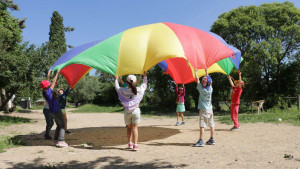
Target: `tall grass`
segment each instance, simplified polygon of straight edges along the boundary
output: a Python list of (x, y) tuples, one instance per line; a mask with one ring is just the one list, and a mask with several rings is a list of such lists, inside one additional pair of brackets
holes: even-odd
[[(239, 114), (239, 123), (255, 123), (259, 122), (272, 123), (289, 123), (298, 126), (300, 126), (300, 113), (298, 109), (294, 108), (286, 109), (281, 109), (275, 108), (273, 109), (269, 109), (268, 111), (264, 112), (263, 112), (259, 115), (255, 113), (255, 114), (250, 113), (244, 114)], [(230, 113), (228, 115), (220, 116), (217, 119), (222, 123), (228, 124), (232, 124)], [(280, 118), (282, 121), (277, 120)]]

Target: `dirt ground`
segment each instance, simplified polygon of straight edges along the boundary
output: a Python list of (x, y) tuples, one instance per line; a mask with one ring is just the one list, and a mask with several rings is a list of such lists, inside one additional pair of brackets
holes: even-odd
[[(64, 148), (57, 148), (52, 145), (52, 141), (44, 140), (45, 120), (41, 111), (35, 111), (30, 113), (13, 113), (12, 116), (26, 117), (34, 120), (34, 122), (29, 124), (12, 125), (0, 128), (0, 135), (17, 135), (26, 144), (23, 146), (9, 149), (5, 152), (0, 154), (0, 168), (39, 168), (43, 166), (55, 166), (59, 168), (137, 168), (223, 168), (276, 168), (280, 169), (285, 168), (300, 168), (300, 127), (284, 124), (279, 125), (262, 123), (252, 124), (241, 124), (241, 129), (238, 131), (228, 131), (233, 126), (222, 124), (216, 122), (216, 126), (215, 137), (216, 145), (205, 145), (205, 147), (191, 147), (191, 145), (197, 141), (199, 136), (198, 116), (191, 116), (186, 118), (186, 125), (180, 126), (175, 126), (176, 119), (163, 117), (142, 117), (139, 129), (139, 150), (135, 152), (126, 149), (126, 129), (123, 120), (123, 114), (117, 113), (91, 113), (87, 114), (73, 113), (68, 113), (68, 124), (69, 128), (72, 133), (66, 136), (66, 142), (71, 146)], [(209, 131), (205, 130), (204, 141), (209, 140)], [(284, 158), (285, 154), (294, 156), (292, 158)], [(54, 126), (51, 133), (53, 137)]]

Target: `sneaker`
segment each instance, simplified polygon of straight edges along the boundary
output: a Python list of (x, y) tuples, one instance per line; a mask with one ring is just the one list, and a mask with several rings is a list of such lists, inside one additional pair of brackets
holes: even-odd
[(137, 144), (133, 144), (133, 151), (137, 151), (138, 149), (138, 145)]
[(133, 149), (133, 143), (131, 142), (129, 143), (128, 144), (128, 149)]
[(202, 139), (199, 139), (197, 143), (193, 144), (193, 147), (204, 147), (204, 141), (203, 143)]
[(185, 125), (185, 122), (183, 122), (179, 125)]
[(50, 136), (44, 136), (45, 140), (52, 140), (52, 137)]
[(215, 145), (214, 139), (212, 138), (211, 138), (205, 143), (208, 145)]
[(64, 141), (57, 141), (59, 142), (55, 145), (58, 147), (68, 147), (68, 144)]
[(53, 145), (56, 146), (57, 145), (59, 141), (57, 140), (53, 140)]
[(177, 121), (176, 126), (179, 126), (181, 124), (178, 122)]
[(239, 127), (232, 127), (230, 130), (232, 131), (239, 130), (241, 128)]
[(67, 134), (69, 134), (72, 133), (68, 130), (64, 132)]

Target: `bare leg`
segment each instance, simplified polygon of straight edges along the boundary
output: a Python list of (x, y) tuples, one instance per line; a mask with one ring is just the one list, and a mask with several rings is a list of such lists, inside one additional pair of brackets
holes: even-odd
[(204, 128), (202, 127), (200, 127), (200, 139), (204, 140), (203, 139)]
[(131, 142), (132, 138), (132, 125), (128, 125), (127, 128), (127, 133), (128, 143)]
[(183, 112), (180, 112), (181, 117), (182, 121), (183, 123), (184, 121), (184, 117)]
[(177, 112), (177, 123), (179, 119), (179, 112)]
[(138, 124), (132, 124), (132, 129), (133, 127), (132, 131), (133, 129), (133, 134), (134, 144), (137, 144), (138, 140)]
[(215, 136), (214, 135), (214, 127), (210, 127), (211, 133), (211, 137)]

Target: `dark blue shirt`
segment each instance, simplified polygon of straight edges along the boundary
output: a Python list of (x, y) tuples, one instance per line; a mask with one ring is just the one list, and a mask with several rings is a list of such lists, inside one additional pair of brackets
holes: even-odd
[(71, 89), (67, 88), (69, 89), (65, 89), (67, 90), (62, 93), (64, 94), (59, 95), (59, 104), (61, 109), (65, 109), (66, 103), (66, 97), (71, 91)]
[(58, 102), (57, 98), (53, 97), (53, 91), (50, 87), (46, 92), (43, 92), (43, 95), (47, 102), (48, 102), (49, 106), (50, 113), (52, 113), (52, 114), (60, 110), (60, 106)]

